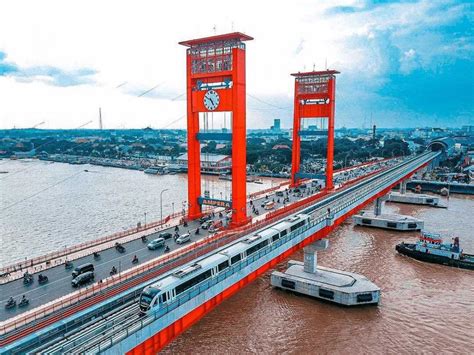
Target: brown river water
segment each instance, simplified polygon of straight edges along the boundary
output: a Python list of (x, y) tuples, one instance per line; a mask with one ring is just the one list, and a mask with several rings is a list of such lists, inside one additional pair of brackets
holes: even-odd
[[(380, 305), (357, 308), (346, 308), (275, 289), (270, 286), (270, 270), (217, 307), (175, 340), (164, 350), (168, 353), (218, 354), (259, 353), (269, 354), (276, 353), (317, 354), (443, 353), (474, 354), (474, 271), (458, 269), (440, 265), (420, 262), (397, 254), (394, 246), (401, 241), (415, 241), (417, 232), (403, 233), (358, 227), (354, 227), (349, 220), (330, 235), (330, 248), (319, 253), (318, 260), (321, 265), (363, 274), (379, 286), (382, 292)], [(451, 196), (448, 210), (419, 206), (387, 204), (383, 211), (416, 216), (425, 220), (425, 230), (443, 233), (447, 237), (459, 236), (465, 252), (474, 254), (474, 197)], [(303, 260), (303, 254), (301, 249), (289, 259)], [(285, 270), (287, 260), (277, 267)]]

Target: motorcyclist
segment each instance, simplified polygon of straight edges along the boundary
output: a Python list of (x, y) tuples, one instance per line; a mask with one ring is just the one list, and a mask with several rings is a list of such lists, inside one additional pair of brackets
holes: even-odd
[(134, 257), (132, 261), (133, 263), (137, 263), (138, 261), (137, 255), (134, 255)]
[(111, 270), (112, 275), (113, 274), (116, 274), (117, 272), (117, 270), (115, 266), (113, 266)]
[(21, 301), (22, 305), (23, 303), (27, 303), (28, 301), (28, 300), (25, 295), (23, 295)]
[(200, 232), (200, 231), (199, 227), (198, 227), (195, 232), (195, 234), (199, 234)]
[(166, 244), (164, 251), (167, 252), (170, 250), (169, 246), (167, 245)]
[(9, 303), (9, 305), (14, 303), (15, 302), (13, 298), (14, 297), (10, 297), (7, 302), (8, 305)]
[(174, 229), (175, 231), (179, 231), (179, 227), (176, 225)]

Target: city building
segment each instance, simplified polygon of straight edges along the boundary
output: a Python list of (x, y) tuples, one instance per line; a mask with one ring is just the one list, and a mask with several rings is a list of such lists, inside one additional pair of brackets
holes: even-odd
[(279, 119), (274, 119), (274, 123), (272, 127), (271, 125), (271, 130), (274, 131), (280, 131), (281, 129), (281, 120)]
[[(201, 172), (209, 174), (217, 174), (215, 175), (223, 174), (227, 174), (231, 172), (232, 163), (231, 156), (227, 155), (213, 154), (205, 153), (201, 153), (200, 157), (201, 165)], [(187, 167), (188, 158), (188, 154), (186, 153), (177, 157), (176, 162), (178, 166)]]

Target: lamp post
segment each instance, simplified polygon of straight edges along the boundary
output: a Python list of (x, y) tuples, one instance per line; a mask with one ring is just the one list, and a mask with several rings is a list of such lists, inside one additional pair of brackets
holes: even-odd
[(174, 207), (175, 203), (173, 201), (172, 203), (172, 213), (174, 216), (175, 209), (174, 211)]
[(147, 212), (144, 212), (144, 227), (146, 227), (146, 220)]
[(170, 190), (168, 189), (163, 189), (160, 193), (160, 222), (164, 221), (163, 220), (162, 215), (162, 196), (164, 192)]

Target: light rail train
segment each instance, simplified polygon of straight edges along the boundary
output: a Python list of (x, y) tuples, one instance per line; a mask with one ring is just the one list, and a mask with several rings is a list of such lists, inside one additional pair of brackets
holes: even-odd
[(270, 245), (286, 235), (305, 225), (310, 222), (310, 216), (305, 214), (298, 214), (261, 230), (249, 237), (243, 237), (224, 249), (218, 250), (213, 254), (207, 256), (199, 261), (188, 264), (171, 274), (160, 279), (144, 288), (139, 299), (140, 312), (145, 314), (159, 309), (160, 305), (165, 304), (173, 300), (181, 294), (191, 288), (209, 279), (217, 276), (224, 271), (230, 266), (238, 263), (257, 251)]

